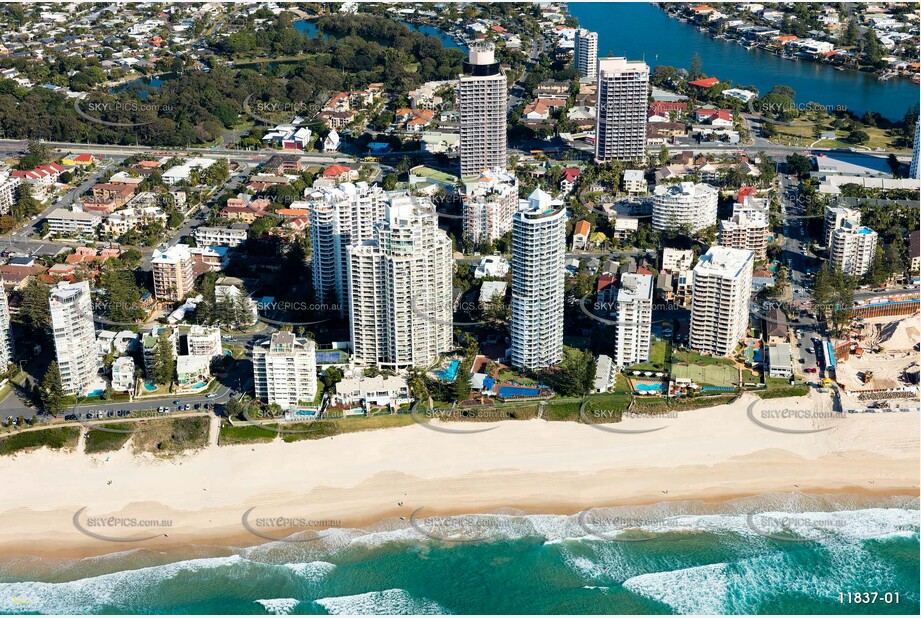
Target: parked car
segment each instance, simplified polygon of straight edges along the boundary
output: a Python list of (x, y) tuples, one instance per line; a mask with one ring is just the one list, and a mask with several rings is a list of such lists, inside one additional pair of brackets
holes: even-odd
[(70, 414), (65, 416), (65, 420), (68, 421), (74, 421), (78, 420), (78, 419), (77, 415), (73, 414)]
[(197, 403), (195, 404), (194, 405), (194, 409), (197, 410), (201, 409), (202, 404), (201, 403)]
[(178, 406), (181, 403), (179, 399), (173, 401), (173, 404)]
[(212, 393), (205, 396), (208, 398), (215, 398), (216, 396), (216, 394)]

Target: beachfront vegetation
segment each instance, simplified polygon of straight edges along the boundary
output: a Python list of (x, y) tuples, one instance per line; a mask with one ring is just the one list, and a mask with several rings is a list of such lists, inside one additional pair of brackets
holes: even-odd
[(190, 449), (206, 447), (209, 423), (209, 419), (205, 417), (184, 417), (170, 419), (150, 421), (142, 424), (133, 435), (133, 444), (136, 452), (149, 452), (157, 455), (166, 456), (178, 454)]
[(60, 427), (54, 428), (25, 431), (0, 439), (0, 455), (6, 455), (46, 447), (56, 450), (75, 448), (79, 437), (79, 427)]
[[(102, 429), (92, 429), (88, 430), (85, 442), (85, 453), (94, 453), (116, 451), (123, 447), (132, 434), (128, 431), (137, 425), (133, 423), (112, 423), (102, 425)], [(110, 429), (114, 431), (106, 431), (103, 429)]]
[(219, 436), (219, 445), (223, 446), (236, 444), (272, 442), (278, 435), (278, 434), (261, 426), (251, 425), (234, 426), (225, 423), (221, 426)]

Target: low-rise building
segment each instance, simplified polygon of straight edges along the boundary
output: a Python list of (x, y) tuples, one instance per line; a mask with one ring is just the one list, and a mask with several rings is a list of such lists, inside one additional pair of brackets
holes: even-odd
[(474, 271), (475, 278), (494, 277), (504, 277), (508, 274), (509, 268), (509, 263), (504, 257), (497, 255), (493, 256), (486, 256), (482, 258)]
[(204, 356), (212, 359), (221, 356), (223, 352), (221, 340), (221, 333), (220, 328), (197, 325), (193, 325), (186, 335), (186, 341), (188, 354), (198, 356)]
[(624, 170), (623, 177), (624, 190), (628, 193), (633, 194), (643, 194), (647, 192), (648, 186), (645, 179), (645, 175), (643, 170), (632, 169)]
[(195, 241), (198, 246), (224, 246), (232, 248), (237, 247), (246, 241), (248, 232), (248, 225), (244, 224), (236, 224), (229, 226), (201, 226), (195, 229), (194, 233)]
[(177, 377), (176, 386), (177, 390), (184, 391), (192, 391), (204, 388), (211, 379), (210, 368), (211, 358), (203, 356), (189, 354), (176, 356), (176, 373)]
[(121, 356), (112, 363), (112, 374), (111, 387), (114, 392), (125, 392), (130, 391), (134, 388), (135, 376), (135, 363), (131, 356)]
[(775, 378), (790, 378), (793, 374), (791, 347), (789, 343), (777, 343), (779, 344), (769, 346), (767, 355), (768, 361), (768, 376)]
[(336, 384), (336, 392), (334, 399), (337, 404), (346, 406), (355, 405), (386, 407), (391, 406), (395, 408), (410, 403), (409, 390), (404, 377), (399, 375), (391, 376), (379, 375), (371, 378), (360, 374), (358, 376), (345, 378)]
[(616, 377), (616, 370), (612, 358), (606, 355), (599, 355), (596, 362), (596, 367), (595, 376), (593, 382), (593, 392), (600, 393), (608, 392), (614, 385)]
[(48, 215), (46, 219), (51, 235), (65, 237), (93, 237), (102, 222), (102, 216), (97, 213), (68, 210), (64, 208), (59, 208)]

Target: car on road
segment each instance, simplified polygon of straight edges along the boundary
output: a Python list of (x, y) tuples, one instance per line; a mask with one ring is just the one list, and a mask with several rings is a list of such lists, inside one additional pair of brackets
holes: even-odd
[(205, 396), (208, 398), (215, 398), (216, 396), (216, 394), (212, 393)]
[(178, 406), (179, 404), (180, 406), (181, 401), (177, 399), (173, 401), (173, 404)]
[(190, 410), (191, 408), (190, 404), (185, 404), (184, 408), (182, 408), (186, 411)]
[(195, 404), (194, 405), (194, 409), (197, 410), (201, 409), (202, 405), (201, 403), (197, 403)]
[(65, 416), (65, 420), (68, 421), (74, 421), (78, 420), (78, 416), (74, 414), (70, 414)]

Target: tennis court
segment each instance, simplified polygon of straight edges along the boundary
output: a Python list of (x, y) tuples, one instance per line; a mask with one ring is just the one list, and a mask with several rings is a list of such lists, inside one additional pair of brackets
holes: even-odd
[(716, 386), (731, 386), (738, 383), (739, 377), (736, 367), (723, 364), (686, 364), (679, 362), (673, 362), (671, 366), (671, 379), (688, 379), (698, 384), (708, 384)]

